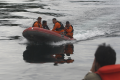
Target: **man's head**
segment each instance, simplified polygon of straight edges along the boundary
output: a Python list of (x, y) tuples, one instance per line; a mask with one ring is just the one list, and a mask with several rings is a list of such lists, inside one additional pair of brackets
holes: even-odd
[(66, 26), (69, 27), (70, 26), (70, 22), (68, 21), (66, 21)]
[(56, 20), (58, 19), (54, 18), (52, 20), (54, 24), (58, 21)]
[(43, 18), (39, 17), (37, 18), (38, 22), (41, 22), (41, 19)]
[(43, 20), (42, 25), (45, 26), (47, 25), (47, 21)]
[(115, 64), (116, 60), (116, 52), (114, 51), (115, 50), (110, 47), (112, 46), (106, 46), (105, 43), (101, 45), (97, 48), (97, 49), (95, 53), (95, 61), (96, 67), (97, 69), (104, 66), (108, 65), (112, 65)]

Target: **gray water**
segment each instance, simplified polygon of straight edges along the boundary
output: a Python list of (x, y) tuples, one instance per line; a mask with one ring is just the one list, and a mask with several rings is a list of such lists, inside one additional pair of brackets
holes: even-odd
[[(44, 80), (78, 80), (82, 79), (85, 75), (90, 69), (92, 65), (92, 62), (94, 58), (94, 53), (98, 45), (105, 42), (106, 43), (111, 45), (115, 50), (117, 54), (117, 63), (118, 65), (120, 61), (119, 57), (120, 57), (119, 53), (120, 39), (120, 16), (120, 8), (120, 1), (118, 0), (65, 0), (22, 0), (18, 1), (14, 0), (0, 0), (0, 46), (1, 44), (0, 51), (0, 80), (39, 80), (37, 79)], [(23, 54), (26, 49), (27, 45), (25, 44), (27, 41), (22, 35), (23, 30), (31, 26), (38, 16), (42, 17), (43, 19), (48, 21), (49, 26), (51, 30), (53, 26), (52, 22), (52, 18), (56, 18), (60, 21), (65, 25), (65, 23), (68, 19), (73, 26), (74, 26), (74, 37), (79, 42), (75, 43), (76, 42), (71, 42), (74, 46), (74, 54), (70, 55), (71, 58), (75, 61), (72, 63), (67, 64), (67, 63), (62, 64), (58, 64), (58, 66), (53, 66), (54, 62), (38, 63), (30, 63), (25, 61), (24, 58)], [(65, 41), (62, 42), (55, 43), (51, 43), (53, 47), (53, 45), (59, 45), (69, 43)], [(69, 56), (65, 56), (66, 59)]]

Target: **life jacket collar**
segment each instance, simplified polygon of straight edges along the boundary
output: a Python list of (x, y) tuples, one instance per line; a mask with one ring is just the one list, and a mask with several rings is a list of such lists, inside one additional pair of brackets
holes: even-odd
[(118, 65), (110, 65), (104, 66), (97, 70), (99, 71), (95, 72), (100, 76), (102, 80), (120, 80), (120, 64), (116, 64)]

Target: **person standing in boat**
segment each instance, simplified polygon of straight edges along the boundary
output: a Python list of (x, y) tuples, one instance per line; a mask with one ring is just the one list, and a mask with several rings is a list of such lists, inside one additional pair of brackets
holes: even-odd
[(45, 29), (50, 30), (47, 24), (47, 21), (43, 20), (42, 25), (44, 30)]
[(64, 27), (62, 23), (56, 20), (58, 19), (54, 18), (52, 19), (54, 26), (52, 30), (53, 31), (60, 34), (64, 34)]
[(42, 18), (40, 17), (38, 17), (36, 23), (35, 21), (32, 27), (36, 27), (43, 28), (41, 22)]
[(68, 37), (73, 38), (73, 26), (69, 24), (71, 23), (68, 21), (66, 21), (66, 25), (64, 31), (65, 29), (65, 35)]

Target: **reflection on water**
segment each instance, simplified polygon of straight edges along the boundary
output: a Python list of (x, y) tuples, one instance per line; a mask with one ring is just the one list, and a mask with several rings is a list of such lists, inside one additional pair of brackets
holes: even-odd
[[(23, 52), (23, 58), (26, 62), (31, 63), (49, 63), (50, 62), (54, 64), (55, 65), (66, 63), (71, 63), (75, 61), (72, 59), (71, 59), (70, 55), (73, 54), (74, 50), (73, 51), (74, 47), (73, 44), (69, 44), (62, 46), (64, 45), (59, 46), (55, 46), (47, 45), (43, 44), (45, 45), (29, 45), (25, 48), (27, 49)], [(67, 59), (64, 58), (67, 57)]]

